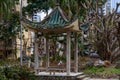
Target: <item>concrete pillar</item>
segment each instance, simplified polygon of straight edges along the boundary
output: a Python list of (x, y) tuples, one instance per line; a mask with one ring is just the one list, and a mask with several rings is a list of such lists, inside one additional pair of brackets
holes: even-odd
[(66, 53), (67, 61), (66, 65), (67, 71), (67, 75), (70, 75), (71, 62), (71, 53), (70, 55), (71, 51), (71, 41), (70, 37), (71, 33), (69, 32), (67, 32), (67, 46), (66, 51), (67, 49)]
[(49, 44), (49, 40), (50, 39), (46, 38), (46, 61), (47, 59), (46, 64), (46, 68), (50, 67), (49, 66), (49, 46), (48, 42)]
[(35, 74), (39, 73), (37, 71), (37, 70), (39, 66), (38, 53), (38, 46), (37, 35), (35, 33), (35, 54), (34, 52), (35, 56), (35, 60), (34, 58), (35, 62), (34, 61), (35, 64)]
[(75, 62), (75, 71), (77, 74), (78, 70), (78, 40), (77, 36), (78, 38), (77, 33), (75, 33), (75, 60), (74, 58)]
[(44, 51), (46, 54), (46, 38), (44, 38)]

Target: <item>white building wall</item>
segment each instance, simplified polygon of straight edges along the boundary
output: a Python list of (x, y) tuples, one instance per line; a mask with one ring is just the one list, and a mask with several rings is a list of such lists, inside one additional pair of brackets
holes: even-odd
[[(109, 14), (107, 13), (111, 12), (116, 9), (116, 4), (119, 3), (120, 3), (120, 0), (107, 0), (107, 1), (104, 6), (103, 9), (105, 14)], [(118, 10), (117, 12), (120, 12), (120, 6)]]
[(32, 21), (35, 22), (40, 22), (41, 20), (40, 14), (39, 16), (38, 13), (35, 13), (33, 16), (33, 17)]
[[(120, 3), (120, 0), (111, 0), (112, 3), (111, 6), (112, 4), (111, 8), (115, 10), (116, 8), (116, 4), (119, 3)], [(120, 8), (119, 6), (118, 12), (120, 12)]]

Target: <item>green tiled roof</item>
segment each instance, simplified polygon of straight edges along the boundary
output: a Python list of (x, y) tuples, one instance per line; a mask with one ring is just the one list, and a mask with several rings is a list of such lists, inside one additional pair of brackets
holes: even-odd
[(59, 28), (63, 28), (69, 25), (70, 25), (71, 22), (69, 22), (62, 11), (58, 5), (49, 15), (49, 16), (42, 21), (40, 22), (33, 22), (27, 19), (23, 18), (22, 17), (22, 22), (26, 24), (28, 24), (35, 28), (44, 29), (50, 29)]

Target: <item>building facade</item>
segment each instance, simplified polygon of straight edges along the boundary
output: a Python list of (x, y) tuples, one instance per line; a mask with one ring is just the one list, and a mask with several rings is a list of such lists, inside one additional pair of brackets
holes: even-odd
[[(120, 3), (120, 0), (107, 0), (107, 1), (103, 7), (104, 13), (107, 14), (110, 12), (111, 12), (116, 9), (116, 4), (119, 3)], [(117, 12), (120, 12), (120, 6), (118, 10)]]
[[(33, 54), (33, 43), (34, 33), (29, 30), (25, 29), (24, 28), (23, 32), (22, 36), (23, 34), (22, 41), (22, 49), (23, 57), (25, 55), (30, 56), (31, 54), (32, 52)], [(16, 40), (17, 42), (17, 57), (20, 57), (20, 40), (19, 36)], [(32, 20), (37, 21), (39, 21), (38, 17), (36, 16), (38, 15), (34, 15), (33, 18), (25, 17), (27, 18), (32, 21)], [(22, 7), (24, 7), (28, 5), (27, 2), (27, 0), (22, 0)], [(19, 13), (20, 9), (20, 5), (18, 1), (17, 3), (19, 4), (16, 4), (16, 11), (18, 11)], [(31, 51), (31, 49), (32, 49), (32, 50)]]

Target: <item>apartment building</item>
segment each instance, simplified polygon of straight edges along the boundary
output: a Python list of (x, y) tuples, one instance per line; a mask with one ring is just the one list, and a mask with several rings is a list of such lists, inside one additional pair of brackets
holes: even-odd
[[(110, 12), (111, 12), (116, 9), (116, 4), (119, 3), (120, 3), (120, 0), (107, 0), (107, 1), (103, 7), (104, 13), (107, 14)], [(120, 12), (120, 6), (118, 10), (117, 12)]]
[[(22, 44), (22, 49), (23, 47), (22, 51), (23, 55), (31, 56), (29, 55), (33, 54), (33, 46), (34, 38), (33, 40), (34, 36), (34, 32), (30, 31), (31, 30), (24, 29), (23, 31)], [(40, 16), (36, 14), (35, 14), (31, 17), (33, 18), (26, 17), (28, 18), (32, 21), (36, 22), (40, 22)], [(17, 38), (17, 57), (20, 57), (20, 38)], [(27, 0), (22, 0), (22, 7), (24, 7), (28, 5), (27, 2)], [(17, 2), (18, 4), (16, 6), (16, 11), (20, 11), (20, 6), (19, 2)]]

